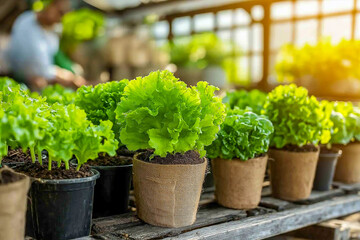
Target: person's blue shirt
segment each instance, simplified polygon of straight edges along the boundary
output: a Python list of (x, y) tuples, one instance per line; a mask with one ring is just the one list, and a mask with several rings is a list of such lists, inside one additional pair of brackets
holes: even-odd
[(59, 48), (59, 37), (54, 31), (45, 29), (38, 23), (35, 12), (27, 11), (20, 15), (15, 22), (12, 31), (9, 47), (7, 52), (7, 56), (11, 70), (16, 78), (25, 81), (27, 81), (33, 77), (42, 77), (48, 80), (54, 79), (55, 75), (54, 57)]

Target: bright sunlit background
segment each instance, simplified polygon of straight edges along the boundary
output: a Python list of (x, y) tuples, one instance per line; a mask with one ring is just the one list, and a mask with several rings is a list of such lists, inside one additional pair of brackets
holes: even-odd
[[(74, 9), (88, 8), (104, 16), (103, 29), (90, 40), (80, 41), (66, 53), (81, 66), (85, 77), (94, 81), (102, 81), (126, 78), (133, 78), (139, 75), (145, 75), (152, 70), (168, 68), (183, 80), (191, 84), (207, 76), (216, 76), (212, 83), (224, 88), (240, 87), (270, 89), (280, 82), (291, 80), (307, 87), (315, 94), (322, 96), (360, 96), (360, 82), (358, 70), (360, 61), (356, 56), (342, 55), (343, 47), (352, 48), (357, 56), (359, 43), (352, 41), (344, 43), (340, 47), (332, 49), (328, 56), (322, 55), (316, 56), (315, 52), (326, 51), (344, 40), (353, 40), (360, 39), (360, 0), (293, 0), (289, 1), (273, 0), (225, 0), (221, 1), (209, 0), (130, 0), (124, 1), (106, 0), (88, 0), (73, 2)], [(0, 52), (5, 52), (12, 23), (16, 15), (31, 7), (34, 1), (23, 1), (2, 0), (0, 15)], [(314, 52), (314, 68), (320, 69), (326, 65), (334, 67), (342, 65), (339, 70), (346, 69), (347, 74), (337, 75), (339, 79), (329, 79), (329, 82), (342, 82), (330, 86), (328, 90), (320, 91), (324, 83), (323, 79), (314, 85), (315, 78), (326, 78), (333, 75), (330, 71), (326, 76), (319, 72), (315, 69), (308, 69), (295, 63), (302, 62), (305, 66), (310, 61), (298, 59), (305, 51)], [(6, 61), (0, 58), (0, 72), (6, 73)], [(321, 42), (315, 49), (301, 49), (306, 44), (315, 45)], [(288, 44), (292, 44), (299, 51), (295, 57), (295, 48), (290, 52)], [(200, 33), (209, 34), (201, 39)], [(316, 67), (315, 59), (322, 65)], [(207, 44), (203, 45), (206, 38)], [(334, 57), (339, 60), (334, 62)]]

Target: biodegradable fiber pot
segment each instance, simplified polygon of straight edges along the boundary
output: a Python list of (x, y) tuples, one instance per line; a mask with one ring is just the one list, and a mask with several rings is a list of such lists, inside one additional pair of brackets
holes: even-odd
[(167, 227), (181, 227), (190, 225), (195, 222), (203, 182), (207, 164), (207, 160), (200, 164), (169, 165), (152, 163), (145, 162), (137, 158), (138, 154), (134, 156), (133, 167), (133, 178), (137, 212), (139, 218), (148, 223), (153, 225)]
[(350, 143), (346, 145), (340, 145), (334, 144), (333, 146), (342, 150), (342, 154), (341, 157), (339, 157), (335, 172), (334, 181), (337, 181), (345, 183), (356, 183), (360, 182), (360, 142), (356, 142), (354, 143)]
[(78, 238), (90, 235), (93, 203), (94, 188), (96, 181), (100, 174), (96, 170), (92, 170), (94, 175), (86, 178), (57, 180), (35, 180), (32, 184), (30, 190), (31, 214), (32, 219), (26, 219), (32, 222), (36, 240), (64, 240)]
[(108, 216), (120, 214), (125, 212), (128, 210), (129, 196), (129, 192), (131, 183), (132, 167), (132, 163), (131, 165), (111, 166), (91, 166), (91, 168), (95, 169), (100, 172), (100, 177), (96, 183), (94, 197), (94, 204), (93, 217), (95, 218)]
[(341, 150), (336, 149), (332, 148), (330, 153), (329, 151), (326, 152), (320, 151), (319, 159), (317, 165), (314, 183), (313, 185), (313, 189), (315, 190), (322, 191), (326, 191), (330, 190), (334, 175), (336, 165), (338, 158), (341, 154)]
[(269, 160), (270, 166), (270, 171), (272, 194), (274, 197), (285, 200), (293, 201), (305, 199), (310, 196), (313, 184), (319, 153), (319, 149), (315, 152), (296, 152), (274, 149), (269, 149), (269, 156), (273, 159)]
[(20, 179), (11, 183), (4, 184), (0, 184), (0, 240), (23, 240), (25, 235), (25, 220), (27, 200), (27, 194), (30, 185), (30, 181), (28, 177), (24, 175), (16, 173), (8, 168), (4, 168), (0, 169), (0, 178), (3, 179), (4, 175), (16, 175), (16, 177)]
[(212, 160), (213, 171), (215, 183), (215, 195), (218, 203), (223, 206), (236, 209), (252, 209), (257, 207), (260, 201), (262, 188), (266, 167), (268, 156), (266, 156), (250, 159), (247, 161), (242, 161), (238, 159), (226, 160), (218, 158)]

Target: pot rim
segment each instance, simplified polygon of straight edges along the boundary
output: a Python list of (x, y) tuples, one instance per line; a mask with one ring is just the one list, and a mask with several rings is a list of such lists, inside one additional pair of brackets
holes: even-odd
[(320, 153), (320, 148), (319, 144), (318, 146), (313, 145), (317, 148), (317, 151), (305, 151), (301, 152), (295, 151), (284, 150), (283, 148), (279, 149), (280, 148), (269, 147), (269, 149), (267, 153), (269, 153), (269, 151), (279, 151), (292, 153), (305, 154), (316, 153)]
[(157, 163), (149, 162), (144, 161), (137, 158), (138, 154), (139, 155), (143, 153), (142, 152), (134, 154), (133, 161), (138, 161), (146, 164), (150, 164), (162, 166), (198, 166), (203, 164), (207, 164), (208, 160), (205, 156), (204, 158), (203, 156), (204, 162), (195, 164), (161, 164)]
[(322, 153), (320, 148), (320, 152), (319, 157), (330, 158), (340, 157), (342, 154), (342, 150), (338, 148), (331, 147), (330, 150), (337, 151), (333, 153)]
[(265, 157), (269, 158), (269, 156), (267, 152), (262, 156), (256, 157), (245, 160), (242, 160), (238, 158), (226, 159), (220, 157), (214, 158), (211, 160), (222, 159), (220, 160), (233, 161), (248, 162), (255, 159), (267, 158)]
[[(55, 184), (53, 185), (69, 184), (84, 183), (94, 181), (100, 177), (100, 173), (95, 169), (93, 169), (89, 170), (93, 173), (93, 175), (88, 177), (83, 178), (65, 179), (42, 179), (38, 178), (30, 177), (31, 181), (33, 181), (44, 184)], [(16, 167), (15, 168), (16, 170)]]
[[(129, 168), (133, 166), (133, 164), (127, 164), (125, 165), (106, 166), (97, 166), (87, 165), (92, 169), (97, 169), (97, 168), (101, 170), (105, 170), (119, 168)], [(70, 162), (71, 165), (76, 166), (77, 166), (76, 159), (71, 159)]]

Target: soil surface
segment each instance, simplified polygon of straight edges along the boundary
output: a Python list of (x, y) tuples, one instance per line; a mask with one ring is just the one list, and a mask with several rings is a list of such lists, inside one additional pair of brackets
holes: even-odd
[(91, 166), (115, 166), (128, 165), (132, 164), (132, 160), (133, 158), (129, 156), (121, 156), (115, 155), (117, 156), (112, 157), (106, 154), (107, 155), (99, 155), (99, 159), (98, 157), (97, 159), (88, 161), (87, 164)]
[(281, 150), (293, 152), (316, 152), (318, 150), (316, 146), (312, 145), (305, 145), (301, 147), (300, 147), (296, 145), (285, 145), (284, 147), (280, 149), (274, 148), (273, 149), (277, 150)]
[(130, 157), (132, 158), (137, 151), (136, 152), (128, 150), (126, 147), (127, 146), (124, 146), (120, 147), (117, 151), (117, 155), (121, 156), (125, 156)]
[(70, 169), (66, 171), (64, 164), (62, 164), (60, 168), (57, 167), (57, 163), (53, 163), (52, 165), (52, 169), (50, 172), (48, 169), (48, 165), (49, 164), (45, 163), (41, 166), (37, 161), (35, 164), (29, 163), (27, 163), (23, 165), (17, 166), (15, 169), (17, 172), (24, 173), (24, 174), (34, 178), (47, 179), (59, 180), (62, 179), (70, 179), (83, 178), (93, 176), (93, 174), (90, 167), (85, 165), (82, 166), (79, 171), (76, 171), (76, 167), (70, 165)]
[(148, 162), (160, 164), (172, 165), (181, 164), (199, 164), (204, 162), (206, 158), (201, 158), (199, 153), (195, 151), (188, 151), (183, 154), (178, 153), (174, 154), (169, 154), (165, 157), (155, 156), (151, 159), (150, 160), (151, 155), (152, 157), (153, 151), (147, 150), (139, 155), (138, 158), (143, 161)]
[(2, 162), (5, 163), (13, 163), (28, 162), (32, 162), (32, 161), (29, 149), (25, 154), (21, 149), (10, 150), (9, 148), (8, 155), (4, 157), (3, 158)]
[(3, 185), (11, 183), (16, 182), (23, 179), (25, 177), (18, 174), (16, 174), (12, 171), (8, 169), (2, 169), (4, 170), (0, 171), (0, 185)]
[(325, 146), (321, 146), (320, 150), (320, 154), (336, 154), (340, 151), (338, 149), (328, 148)]

